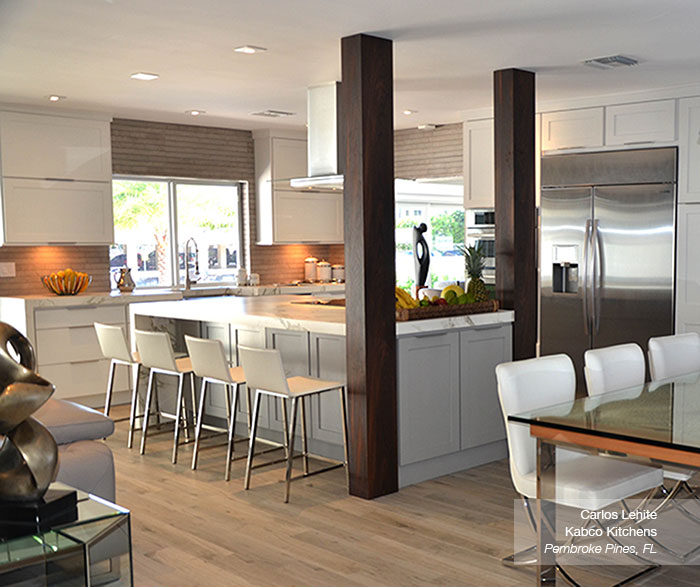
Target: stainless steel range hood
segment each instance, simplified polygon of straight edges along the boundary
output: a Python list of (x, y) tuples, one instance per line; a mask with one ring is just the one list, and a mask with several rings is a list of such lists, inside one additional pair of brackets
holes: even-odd
[(307, 177), (292, 179), (290, 183), (293, 188), (329, 189), (336, 190), (343, 188), (343, 175), (339, 163), (339, 116), (338, 101), (340, 86), (339, 81), (310, 87), (307, 92), (307, 118), (308, 122), (307, 139)]

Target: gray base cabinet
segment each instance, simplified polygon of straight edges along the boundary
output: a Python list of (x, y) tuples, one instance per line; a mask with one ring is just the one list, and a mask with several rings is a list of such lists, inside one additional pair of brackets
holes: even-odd
[(461, 412), (461, 449), (467, 449), (505, 439), (505, 429), (497, 391), (495, 368), (499, 363), (510, 361), (512, 351), (511, 328), (498, 325), (481, 329), (475, 328), (461, 331), (459, 336), (461, 375), (460, 390)]
[[(310, 333), (310, 375), (326, 380), (346, 382), (346, 348), (344, 336)], [(335, 444), (343, 444), (340, 394), (330, 392), (313, 396), (308, 400), (311, 406), (310, 415), (311, 424), (310, 431), (312, 438)]]
[(398, 339), (399, 440), (399, 465), (405, 465), (458, 451), (460, 447), (460, 376), (459, 335), (452, 331), (425, 334)]

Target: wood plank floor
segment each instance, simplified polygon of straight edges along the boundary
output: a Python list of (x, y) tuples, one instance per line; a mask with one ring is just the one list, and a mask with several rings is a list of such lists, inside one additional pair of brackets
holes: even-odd
[[(127, 422), (118, 422), (115, 434), (107, 440), (115, 455), (118, 503), (132, 511), (132, 532), (135, 585), (140, 586), (359, 586), (414, 586), (423, 585), (510, 586), (531, 585), (535, 580), (533, 570), (504, 568), (499, 559), (512, 552), (513, 502), (515, 496), (505, 460), (406, 488), (372, 502), (347, 496), (342, 468), (292, 484), (290, 504), (284, 504), (281, 464), (254, 471), (250, 491), (243, 491), (244, 461), (234, 462), (231, 482), (223, 481), (225, 448), (221, 445), (201, 451), (198, 471), (190, 470), (191, 446), (181, 447), (178, 465), (170, 465), (172, 434), (150, 435), (146, 455), (140, 456), (137, 449), (126, 449)], [(700, 567), (668, 567), (654, 573), (636, 585), (700, 585)], [(585, 585), (610, 585), (610, 581), (583, 569), (576, 576), (586, 580)], [(118, 406), (111, 415), (118, 418), (126, 414), (125, 406)]]

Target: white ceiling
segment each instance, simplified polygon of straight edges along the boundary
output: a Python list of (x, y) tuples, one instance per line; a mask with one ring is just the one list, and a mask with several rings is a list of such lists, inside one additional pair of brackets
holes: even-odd
[[(340, 79), (340, 37), (362, 32), (394, 39), (395, 125), (400, 128), (422, 124), (460, 121), (460, 112), (491, 105), (492, 71), (514, 66), (537, 72), (538, 100), (546, 101), (688, 84), (700, 83), (700, 0), (365, 0), (33, 0), (0, 0), (0, 102), (46, 106), (49, 93), (68, 97), (54, 108), (104, 111), (123, 117), (250, 129), (276, 126), (304, 126), (306, 86)], [(581, 66), (581, 60), (620, 53), (638, 58), (640, 64), (628, 69), (603, 71)], [(270, 108), (297, 112), (296, 116), (284, 120), (253, 117), (249, 113)], [(250, 55), (235, 54), (232, 49), (245, 43), (269, 48), (266, 53)], [(157, 72), (162, 77), (154, 82), (138, 82), (128, 77), (136, 71)], [(183, 113), (191, 109), (204, 109), (208, 115), (196, 118)], [(400, 114), (404, 108), (419, 111), (410, 117)]]

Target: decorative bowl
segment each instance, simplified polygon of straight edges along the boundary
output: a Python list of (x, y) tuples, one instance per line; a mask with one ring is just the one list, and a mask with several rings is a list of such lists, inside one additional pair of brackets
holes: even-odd
[(48, 290), (57, 295), (75, 295), (84, 292), (92, 281), (92, 276), (81, 272), (76, 272), (70, 269), (52, 273), (41, 277), (42, 282)]

